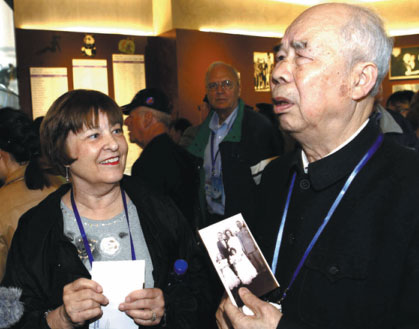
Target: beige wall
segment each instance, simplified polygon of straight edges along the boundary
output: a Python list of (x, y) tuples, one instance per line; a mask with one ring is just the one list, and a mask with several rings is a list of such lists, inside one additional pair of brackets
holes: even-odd
[(15, 16), (15, 27), (25, 29), (54, 30), (80, 32), (96, 32), (141, 35), (154, 35), (153, 24), (153, 0), (43, 0), (14, 0)]
[[(71, 31), (80, 32), (96, 32), (141, 35), (158, 35), (166, 31), (177, 29), (204, 30), (218, 32), (229, 32), (235, 34), (248, 34), (277, 37), (282, 35), (287, 25), (308, 6), (288, 4), (289, 0), (277, 1), (271, 0), (166, 0), (68, 0), (15, 0), (15, 23), (17, 28)], [(345, 1), (353, 3), (361, 3), (376, 9), (386, 22), (391, 35), (419, 34), (419, 0), (387, 0), (385, 1)]]

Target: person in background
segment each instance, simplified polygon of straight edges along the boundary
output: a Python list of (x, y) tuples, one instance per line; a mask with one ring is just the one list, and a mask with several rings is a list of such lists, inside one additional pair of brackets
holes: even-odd
[(42, 165), (39, 135), (39, 130), (35, 123), (31, 121), (27, 115), (21, 111), (10, 108), (4, 108), (0, 110), (0, 180), (4, 181), (4, 185), (0, 189), (0, 280), (2, 279), (5, 269), (7, 256), (10, 245), (20, 217), (25, 212), (36, 205), (49, 194), (56, 190), (61, 184), (61, 178), (51, 175), (49, 175)]
[(292, 135), (302, 147), (273, 161), (264, 170), (258, 196), (258, 215), (247, 223), (281, 286), (267, 296), (267, 300), (280, 305), (281, 309), (259, 298), (243, 287), (239, 291), (240, 297), (254, 315), (246, 315), (227, 299), (223, 300), (217, 313), (219, 328), (302, 329), (395, 329), (419, 328), (419, 203), (415, 201), (419, 193), (419, 154), (390, 141), (370, 118), (374, 104), (374, 99), (383, 78), (387, 75), (393, 40), (387, 36), (380, 16), (367, 8), (341, 3), (327, 3), (309, 8), (296, 18), (287, 29), (276, 54), (277, 62), (272, 74), (271, 88), (275, 112), (279, 117), (281, 127)]
[[(185, 129), (179, 141), (179, 145), (185, 148), (187, 148), (195, 138), (196, 135), (199, 130), (200, 126), (198, 125), (196, 126), (191, 126)], [(210, 108), (207, 95), (205, 95), (200, 105), (198, 105), (198, 109), (200, 118), (200, 122), (202, 122), (202, 118), (206, 118), (210, 110)]]
[(254, 211), (252, 194), (256, 189), (256, 183), (253, 177), (252, 167), (257, 166), (264, 160), (280, 154), (281, 148), (273, 127), (264, 116), (246, 107), (240, 96), (241, 89), (237, 70), (232, 66), (222, 62), (214, 62), (208, 68), (205, 79), (206, 92), (211, 111), (204, 122), (200, 126), (195, 138), (187, 148), (188, 151), (199, 159), (197, 166), (200, 178), (199, 193), (199, 201), (201, 216), (197, 224), (199, 229), (241, 212), (246, 216)]
[(169, 134), (170, 136), (176, 144), (179, 144), (183, 134), (186, 129), (191, 126), (191, 125), (190, 121), (184, 118), (179, 118), (175, 120), (170, 124)]
[(405, 117), (407, 116), (410, 105), (411, 100), (414, 94), (414, 92), (410, 90), (403, 90), (401, 91), (397, 91), (391, 94), (388, 98), (386, 102), (386, 107), (387, 109), (398, 113)]
[(382, 98), (382, 87), (381, 85), (378, 92), (375, 97), (374, 106), (374, 110), (370, 118), (374, 122), (379, 126), (381, 130), (388, 138), (401, 145), (414, 150), (417, 150), (418, 140), (416, 135), (409, 121), (399, 112), (389, 109), (384, 108), (381, 104)]
[[(17, 287), (23, 290), (21, 301), (25, 304), (25, 313), (15, 328), (86, 328), (102, 315), (101, 306), (107, 305), (109, 301), (101, 286), (91, 279), (90, 271), (93, 261), (112, 261), (141, 259), (145, 261), (145, 287), (132, 287), (132, 291), (118, 309), (132, 318), (132, 328), (143, 326), (157, 326), (169, 328), (198, 328), (201, 321), (209, 318), (206, 306), (210, 297), (201, 263), (202, 256), (196, 246), (193, 235), (181, 213), (169, 198), (156, 194), (144, 185), (123, 174), (127, 155), (127, 144), (122, 131), (123, 120), (121, 110), (113, 100), (106, 95), (94, 90), (73, 90), (62, 95), (52, 104), (41, 125), (42, 149), (50, 164), (70, 181), (22, 216), (12, 242), (2, 285), (8, 287)], [(185, 259), (189, 265), (188, 270), (180, 281), (170, 281), (170, 274), (176, 259)]]
[(412, 98), (408, 113), (406, 117), (406, 118), (410, 123), (412, 127), (412, 128), (415, 132), (417, 137), (419, 138), (419, 92), (416, 92)]
[(122, 108), (123, 112), (128, 116), (125, 120), (125, 124), (128, 128), (131, 142), (135, 143), (144, 149), (132, 167), (131, 176), (139, 180), (158, 192), (170, 196), (187, 219), (193, 229), (195, 228), (196, 199), (195, 191), (196, 179), (194, 173), (194, 158), (184, 149), (175, 143), (169, 136), (169, 130), (171, 109), (169, 99), (160, 89), (150, 88), (139, 91), (130, 103)]

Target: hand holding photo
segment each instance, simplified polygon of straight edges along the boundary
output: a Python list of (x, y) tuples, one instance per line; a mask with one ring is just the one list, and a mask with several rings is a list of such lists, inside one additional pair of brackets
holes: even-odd
[(246, 287), (254, 294), (259, 297), (279, 287), (279, 286), (257, 244), (247, 226), (241, 214), (238, 214), (215, 224), (199, 230), (200, 236), (207, 250), (213, 264), (233, 304), (239, 307), (244, 306), (238, 294), (239, 287)]

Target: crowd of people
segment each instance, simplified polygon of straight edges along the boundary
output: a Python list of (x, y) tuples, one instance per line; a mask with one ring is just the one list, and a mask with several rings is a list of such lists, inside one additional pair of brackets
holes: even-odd
[[(94, 90), (71, 90), (55, 100), (44, 117), (33, 122), (22, 110), (0, 108), (0, 272), (1, 286), (20, 288), (24, 312), (18, 323), (9, 323), (12, 328), (102, 328), (98, 322), (110, 301), (102, 286), (91, 278), (93, 262), (145, 260), (145, 287), (134, 287), (117, 309), (132, 319), (130, 327), (248, 329), (252, 328), (305, 329), (419, 329), (419, 205), (413, 200), (419, 191), (419, 92), (401, 91), (393, 93), (384, 106), (380, 86), (388, 70), (393, 45), (378, 15), (364, 7), (339, 3), (311, 6), (291, 23), (279, 45), (274, 45), (275, 59), (271, 80), (272, 104), (258, 103), (255, 110), (244, 102), (237, 70), (232, 65), (217, 61), (208, 66), (204, 81), (206, 92), (202, 105), (209, 113), (200, 125), (194, 127), (184, 118), (173, 119), (171, 100), (161, 89), (153, 88), (141, 89), (127, 105), (120, 107), (109, 96)], [(265, 265), (246, 227), (239, 221), (234, 228), (218, 232), (216, 268), (212, 264), (196, 231), (218, 222), (241, 212), (280, 286), (262, 298), (247, 289)], [(124, 175), (128, 146), (123, 133), (125, 124), (131, 141), (143, 148), (129, 175)], [(230, 290), (236, 289), (243, 303), (254, 314), (245, 313), (227, 298), (216, 270), (222, 275)], [(187, 271), (176, 277), (173, 267), (179, 258), (187, 262)]]

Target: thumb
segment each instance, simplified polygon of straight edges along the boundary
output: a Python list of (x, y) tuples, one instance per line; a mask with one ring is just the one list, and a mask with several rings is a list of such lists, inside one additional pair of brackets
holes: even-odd
[(252, 310), (256, 317), (257, 316), (261, 315), (261, 308), (265, 303), (265, 302), (261, 300), (246, 288), (243, 287), (239, 289), (239, 294), (244, 304)]

